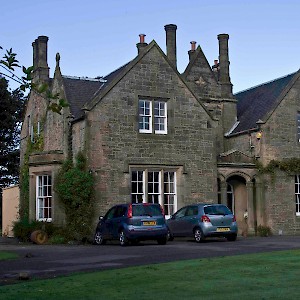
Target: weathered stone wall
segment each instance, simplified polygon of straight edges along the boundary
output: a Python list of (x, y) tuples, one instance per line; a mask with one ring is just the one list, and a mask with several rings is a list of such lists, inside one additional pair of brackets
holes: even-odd
[(288, 92), (267, 121), (262, 127), (262, 133), (261, 144), (262, 142), (261, 156), (263, 159), (263, 163), (267, 164), (271, 159), (282, 160), (283, 158), (300, 157), (300, 145), (297, 134), (297, 112), (299, 111), (300, 103), (300, 80), (298, 79), (291, 89)]
[(73, 157), (77, 157), (76, 156), (79, 151), (84, 151), (85, 147), (85, 138), (87, 138), (85, 135), (85, 121), (81, 121), (74, 123), (72, 126), (72, 147)]
[(276, 172), (275, 178), (272, 180), (271, 176), (266, 176), (267, 181), (265, 181), (265, 204), (267, 220), (267, 225), (271, 227), (273, 234), (298, 234), (300, 229), (300, 217), (296, 216), (295, 191), (295, 180), (294, 176), (287, 176), (287, 174), (283, 172)]
[[(115, 203), (130, 202), (130, 176), (129, 169), (130, 165), (161, 166), (167, 166), (177, 168), (178, 198), (178, 206), (197, 201), (216, 201), (217, 197), (216, 155), (215, 151), (213, 122), (206, 112), (163, 58), (155, 46), (135, 66), (88, 114), (89, 137), (89, 164), (91, 169), (95, 171), (96, 183), (96, 197), (98, 213), (102, 213), (110, 206)], [(143, 96), (167, 99), (168, 111), (168, 135), (146, 134), (139, 134), (138, 129), (138, 99)]]

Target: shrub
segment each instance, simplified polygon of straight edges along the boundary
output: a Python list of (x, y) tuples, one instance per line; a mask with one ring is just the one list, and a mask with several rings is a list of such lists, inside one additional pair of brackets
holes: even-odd
[(259, 225), (257, 228), (258, 235), (262, 237), (267, 237), (272, 235), (272, 232), (270, 227), (268, 226)]
[(91, 233), (94, 207), (93, 195), (94, 185), (94, 179), (91, 173), (86, 170), (86, 162), (85, 158), (81, 152), (79, 152), (76, 158), (76, 166), (70, 161), (66, 161), (62, 166), (55, 179), (54, 189), (57, 193), (65, 211), (66, 219), (66, 227), (63, 235), (69, 239), (67, 240), (85, 241)]
[(30, 241), (30, 237), (32, 232), (38, 230), (42, 230), (46, 232), (49, 237), (53, 236), (60, 228), (49, 222), (35, 221), (36, 220), (30, 221), (26, 218), (25, 218), (18, 221), (14, 222), (13, 228), (14, 236), (20, 240), (22, 242), (28, 242)]

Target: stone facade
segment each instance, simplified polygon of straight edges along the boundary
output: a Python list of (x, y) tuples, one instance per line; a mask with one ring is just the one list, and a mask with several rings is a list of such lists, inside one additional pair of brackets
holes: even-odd
[[(178, 73), (176, 65), (176, 25), (165, 25), (167, 50), (165, 54), (156, 42), (145, 43), (145, 35), (140, 35), (137, 56), (127, 64), (103, 78), (94, 79), (66, 77), (61, 74), (58, 54), (54, 78), (50, 79), (48, 73), (46, 37), (40, 37), (35, 41), (34, 50), (35, 82), (48, 82), (54, 93), (58, 93), (70, 104), (58, 114), (47, 110), (48, 101), (31, 92), (22, 131), (21, 156), (21, 167), (26, 161), (25, 157), (29, 154), (30, 197), (30, 219), (48, 219), (58, 224), (64, 223), (64, 213), (53, 189), (51, 195), (39, 195), (40, 191), (37, 185), (54, 178), (62, 163), (68, 157), (75, 157), (79, 150), (86, 155), (89, 170), (95, 177), (95, 215), (101, 215), (113, 204), (141, 199), (145, 202), (158, 201), (165, 207), (167, 215), (187, 204), (197, 202), (217, 202), (227, 204), (235, 213), (241, 234), (255, 234), (258, 225), (269, 226), (275, 234), (296, 234), (299, 230), (299, 217), (295, 209), (295, 177), (281, 172), (275, 184), (265, 176), (259, 174), (256, 161), (266, 164), (271, 160), (300, 156), (297, 125), (297, 114), (300, 98), (300, 85), (297, 73), (278, 96), (274, 97), (274, 104), (262, 115), (257, 114), (255, 127), (243, 119), (243, 113), (251, 108), (233, 96), (229, 70), (228, 34), (219, 34), (219, 62), (212, 69), (199, 45), (197, 49), (192, 41), (192, 48), (188, 53), (190, 58), (189, 63), (183, 74)], [(39, 147), (29, 153), (28, 145), (34, 145), (38, 139), (32, 139), (30, 125), (37, 129), (43, 140)], [(156, 130), (158, 125), (157, 120), (164, 123), (162, 132)], [(44, 207), (48, 198), (52, 200), (50, 207)], [(145, 120), (151, 120), (152, 127), (148, 128)], [(141, 113), (142, 104), (150, 106)], [(135, 174), (141, 177), (135, 181)], [(51, 186), (56, 185), (52, 179)]]

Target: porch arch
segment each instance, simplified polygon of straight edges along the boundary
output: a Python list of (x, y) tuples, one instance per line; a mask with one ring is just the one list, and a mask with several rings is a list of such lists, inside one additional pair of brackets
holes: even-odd
[(231, 208), (234, 213), (236, 217), (239, 229), (239, 234), (246, 235), (250, 233), (254, 234), (256, 225), (256, 216), (255, 193), (255, 179), (246, 173), (239, 171), (229, 173), (224, 176), (224, 174), (219, 174), (218, 179), (218, 202), (226, 205)]

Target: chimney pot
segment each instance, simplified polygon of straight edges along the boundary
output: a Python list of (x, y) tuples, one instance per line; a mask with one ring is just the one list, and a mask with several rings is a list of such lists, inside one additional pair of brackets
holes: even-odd
[(139, 34), (140, 39), (140, 43), (144, 43), (145, 41), (145, 36), (147, 35), (143, 34)]
[(141, 53), (141, 51), (149, 44), (145, 43), (145, 36), (147, 35), (143, 34), (139, 34), (140, 42), (136, 44), (136, 45), (138, 49), (138, 54)]
[(192, 41), (190, 42), (191, 44), (191, 50), (194, 51), (196, 50), (196, 41)]

